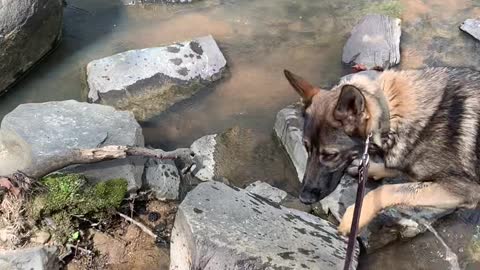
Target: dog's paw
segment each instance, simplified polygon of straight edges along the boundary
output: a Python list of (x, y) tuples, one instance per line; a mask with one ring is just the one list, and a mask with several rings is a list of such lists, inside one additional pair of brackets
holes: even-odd
[(353, 177), (357, 177), (359, 173), (359, 168), (362, 162), (362, 160), (360, 159), (357, 159), (353, 160), (347, 169), (347, 173), (351, 176)]
[(350, 234), (353, 217), (354, 208), (354, 204), (346, 209), (346, 211), (342, 218), (342, 219), (338, 227), (338, 233), (342, 235), (347, 236)]

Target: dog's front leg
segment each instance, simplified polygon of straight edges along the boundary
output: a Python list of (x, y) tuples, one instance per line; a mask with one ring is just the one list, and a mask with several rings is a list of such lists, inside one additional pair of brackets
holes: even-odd
[[(396, 177), (400, 175), (400, 173), (398, 170), (386, 168), (384, 163), (370, 162), (368, 173), (368, 177), (371, 179), (376, 180), (380, 180), (384, 178), (391, 178)], [(352, 176), (358, 176), (358, 170), (361, 163), (361, 159), (356, 159), (358, 160), (354, 160), (347, 170), (347, 173)]]
[[(431, 182), (418, 182), (414, 183), (383, 185), (370, 192), (365, 196), (359, 222), (360, 229), (367, 225), (380, 211), (388, 207), (399, 205), (444, 208), (455, 208), (465, 202), (462, 197), (454, 195), (439, 184)], [(347, 236), (350, 232), (354, 209), (354, 204), (346, 209), (346, 211), (338, 228), (339, 233)]]

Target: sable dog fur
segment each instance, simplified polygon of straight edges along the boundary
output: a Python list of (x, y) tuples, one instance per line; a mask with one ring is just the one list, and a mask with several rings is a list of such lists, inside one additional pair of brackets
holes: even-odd
[[(480, 194), (480, 72), (465, 68), (430, 68), (421, 70), (415, 70), (374, 72), (373, 76), (358, 73), (329, 90), (317, 88), (302, 78), (286, 70), (285, 76), (304, 101), (304, 143), (308, 153), (307, 167), (303, 182), (300, 198), (304, 203), (313, 203), (325, 197), (335, 189), (345, 171), (354, 174), (358, 171), (357, 164), (367, 135), (373, 133), (374, 148), (379, 151), (385, 164), (371, 163), (368, 176), (374, 180), (397, 176), (400, 172), (410, 179), (412, 183), (383, 185), (367, 194), (364, 199), (359, 228), (365, 227), (382, 209), (397, 205), (445, 208), (473, 208), (478, 205)], [(339, 226), (339, 233), (349, 234), (353, 213), (353, 204), (346, 211)]]

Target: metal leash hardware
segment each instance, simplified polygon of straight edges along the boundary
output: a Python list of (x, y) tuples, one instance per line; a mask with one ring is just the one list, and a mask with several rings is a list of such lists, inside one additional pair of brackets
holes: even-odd
[(349, 237), (344, 267), (344, 270), (350, 270), (350, 267), (356, 242), (356, 238), (358, 230), (359, 220), (365, 192), (365, 184), (368, 178), (368, 170), (370, 159), (368, 152), (370, 141), (372, 134), (370, 133), (366, 138), (364, 151), (362, 157), (361, 163), (359, 167), (358, 178), (358, 185), (355, 204), (350, 233)]

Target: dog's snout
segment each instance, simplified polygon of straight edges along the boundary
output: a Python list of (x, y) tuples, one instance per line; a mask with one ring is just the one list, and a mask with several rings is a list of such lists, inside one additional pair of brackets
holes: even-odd
[(315, 189), (303, 189), (299, 197), (300, 201), (305, 204), (312, 204), (320, 200), (320, 192), (322, 192), (318, 189), (314, 188)]

